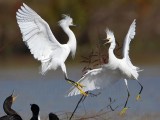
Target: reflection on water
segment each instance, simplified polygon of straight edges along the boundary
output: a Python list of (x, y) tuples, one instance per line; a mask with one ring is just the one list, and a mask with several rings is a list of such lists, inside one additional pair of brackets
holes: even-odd
[[(68, 112), (72, 112), (80, 96), (72, 97), (64, 97), (70, 87), (70, 85), (64, 81), (64, 77), (61, 72), (61, 70), (53, 71), (48, 72), (45, 76), (40, 75), (37, 69), (26, 68), (22, 69), (6, 69), (0, 70), (0, 98), (1, 96), (0, 103), (0, 116), (4, 115), (3, 109), (3, 102), (7, 96), (9, 96), (13, 90), (17, 91), (15, 92), (18, 96), (17, 100), (12, 107), (25, 119), (29, 119), (31, 115), (30, 104), (35, 103), (39, 105), (41, 110), (41, 115), (46, 117), (49, 112), (57, 112), (61, 111)], [(145, 69), (140, 74), (139, 80), (144, 87), (142, 94), (142, 100), (138, 102), (134, 99), (139, 91), (140, 87), (135, 81), (129, 81), (129, 87), (131, 95), (128, 105), (130, 108), (127, 113), (133, 113), (133, 112), (137, 114), (155, 112), (160, 112), (160, 93), (159, 95), (160, 87), (160, 79), (159, 81), (160, 76), (158, 72), (160, 71), (160, 67), (140, 67)], [(98, 111), (109, 103), (108, 97), (111, 97), (117, 100), (114, 106), (120, 105), (119, 110), (123, 107), (127, 94), (124, 83), (125, 82), (121, 81), (112, 86), (107, 88), (103, 90), (94, 91), (94, 93), (102, 92), (98, 97), (88, 97), (82, 104), (81, 103), (77, 112), (84, 113), (84, 110), (89, 111)], [(81, 75), (81, 71), (79, 67), (78, 68), (74, 68), (68, 69), (69, 74), (70, 78), (74, 80), (78, 80)]]

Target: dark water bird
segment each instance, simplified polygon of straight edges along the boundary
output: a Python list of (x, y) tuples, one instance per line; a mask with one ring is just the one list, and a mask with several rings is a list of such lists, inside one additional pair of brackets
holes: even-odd
[[(39, 106), (36, 104), (31, 104), (32, 118), (29, 120), (40, 120), (39, 112), (40, 110)], [(58, 116), (52, 113), (49, 113), (49, 120), (59, 120)]]
[(18, 115), (16, 111), (11, 108), (13, 103), (14, 101), (15, 103), (15, 101), (17, 97), (18, 96), (15, 96), (13, 95), (14, 91), (10, 96), (6, 98), (3, 104), (3, 107), (4, 111), (7, 115), (0, 117), (0, 120), (22, 120), (22, 118)]
[(57, 115), (53, 113), (49, 113), (49, 120), (59, 120), (58, 116)]
[(39, 112), (40, 110), (39, 106), (35, 104), (31, 104), (32, 118), (29, 120), (40, 120)]

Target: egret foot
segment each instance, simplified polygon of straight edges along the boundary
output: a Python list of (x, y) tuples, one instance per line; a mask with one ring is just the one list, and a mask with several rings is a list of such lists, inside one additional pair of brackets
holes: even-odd
[(120, 115), (121, 116), (125, 115), (128, 108), (126, 107), (125, 107), (121, 110)]
[(140, 94), (138, 94), (136, 98), (136, 99), (138, 102), (141, 98)]
[(85, 92), (82, 88), (83, 87), (77, 86), (76, 86), (78, 90), (79, 90), (82, 95), (87, 96), (88, 96), (88, 93)]
[(89, 95), (81, 88), (85, 87), (85, 86), (77, 82), (75, 82), (71, 80), (68, 80), (67, 78), (67, 82), (71, 84), (77, 88), (80, 92), (82, 95), (87, 96)]

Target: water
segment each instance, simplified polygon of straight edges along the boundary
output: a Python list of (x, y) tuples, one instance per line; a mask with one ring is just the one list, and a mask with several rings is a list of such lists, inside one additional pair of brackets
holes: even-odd
[[(30, 119), (31, 115), (30, 104), (35, 103), (40, 106), (41, 116), (47, 119), (48, 113), (53, 112), (60, 114), (59, 112), (72, 112), (74, 108), (80, 97), (81, 96), (71, 97), (65, 97), (66, 94), (71, 85), (65, 82), (61, 70), (53, 71), (48, 72), (44, 77), (38, 73), (38, 69), (26, 68), (20, 69), (6, 69), (0, 70), (0, 114), (1, 116), (5, 114), (3, 111), (3, 103), (6, 97), (10, 95), (14, 89), (18, 97), (16, 101), (13, 105), (13, 109), (14, 109), (21, 115), (23, 119)], [(141, 83), (144, 87), (142, 94), (142, 100), (138, 102), (134, 99), (139, 91), (140, 87), (136, 81), (129, 81), (129, 87), (131, 95), (128, 105), (131, 108), (128, 110), (128, 114), (134, 113), (139, 115), (143, 114), (154, 113), (160, 113), (160, 93), (159, 95), (160, 87), (160, 73), (159, 75), (160, 67), (158, 66), (153, 66), (143, 67), (144, 71), (140, 73), (139, 79)], [(101, 92), (101, 94), (97, 97), (88, 97), (79, 107), (77, 112), (83, 114), (87, 111), (88, 112), (94, 112), (98, 111), (109, 104), (108, 98), (111, 97), (117, 101), (113, 105), (113, 107), (119, 106), (117, 112), (121, 110), (123, 106), (127, 96), (126, 87), (125, 89), (124, 81), (120, 81), (114, 85), (103, 90), (98, 90), (94, 91), (95, 94)], [(74, 80), (78, 80), (81, 76), (81, 72), (80, 67), (73, 67), (68, 70), (70, 78)]]

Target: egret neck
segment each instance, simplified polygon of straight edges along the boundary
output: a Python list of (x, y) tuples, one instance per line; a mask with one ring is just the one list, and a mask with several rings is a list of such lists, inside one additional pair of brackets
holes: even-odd
[(116, 55), (115, 57), (114, 50), (116, 45), (115, 40), (112, 42), (111, 42), (108, 53), (109, 55), (109, 63), (111, 63), (114, 59), (115, 61)]
[(67, 43), (67, 44), (69, 47), (71, 51), (72, 57), (73, 58), (74, 58), (76, 50), (77, 45), (76, 40), (76, 38), (74, 34), (70, 28), (69, 29), (69, 25), (68, 27), (64, 26), (61, 26), (66, 34), (68, 35), (69, 39)]

